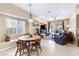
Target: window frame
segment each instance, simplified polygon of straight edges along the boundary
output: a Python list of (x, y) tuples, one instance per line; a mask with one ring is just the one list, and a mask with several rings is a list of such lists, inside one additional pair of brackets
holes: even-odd
[[(23, 31), (22, 32), (24, 33), (17, 33), (17, 32), (14, 34), (8, 34), (11, 36), (16, 35), (20, 35), (25, 34), (25, 24), (26, 23), (25, 20), (17, 18), (11, 17), (7, 17), (6, 20), (6, 24), (7, 26), (7, 19), (14, 20), (16, 20), (18, 25), (20, 24), (18, 24), (20, 21), (24, 23), (23, 25), (24, 25), (22, 28), (24, 29), (22, 29)], [(6, 26), (6, 31), (7, 33), (7, 28), (9, 27)], [(16, 29), (15, 29), (16, 31), (18, 30)], [(16, 27), (15, 26), (15, 28), (16, 28)]]

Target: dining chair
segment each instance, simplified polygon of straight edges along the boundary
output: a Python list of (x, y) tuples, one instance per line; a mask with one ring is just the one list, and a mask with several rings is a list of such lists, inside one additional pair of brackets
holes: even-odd
[[(16, 56), (18, 52), (20, 56), (23, 55), (25, 52), (24, 51), (26, 48), (26, 51), (28, 46), (27, 45), (26, 46), (27, 42), (19, 41), (16, 42), (17, 46), (17, 50), (15, 56)], [(23, 53), (23, 54), (22, 54), (22, 53)]]
[(39, 54), (38, 50), (40, 49), (42, 53), (41, 43), (40, 45), (41, 41), (41, 39), (37, 39), (36, 41), (32, 43), (32, 45), (31, 49), (32, 51), (35, 46), (37, 53), (38, 56)]

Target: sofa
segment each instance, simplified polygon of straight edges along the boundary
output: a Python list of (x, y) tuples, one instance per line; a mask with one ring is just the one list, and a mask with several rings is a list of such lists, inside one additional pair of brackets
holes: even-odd
[(60, 35), (56, 35), (55, 33), (54, 37), (54, 41), (59, 44), (62, 45), (69, 44), (67, 43), (72, 43), (73, 44), (75, 39), (74, 38), (74, 34), (71, 32), (67, 32), (69, 33), (64, 32), (64, 33)]

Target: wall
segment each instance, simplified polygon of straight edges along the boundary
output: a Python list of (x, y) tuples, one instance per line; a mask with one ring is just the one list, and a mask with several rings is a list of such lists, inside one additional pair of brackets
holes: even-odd
[(0, 16), (0, 42), (4, 39), (4, 35), (6, 27), (5, 26), (5, 19), (4, 21), (5, 17), (1, 15)]
[(27, 19), (28, 17), (28, 12), (26, 12), (23, 10), (11, 4), (6, 3), (2, 3), (2, 5), (0, 2), (0, 13), (4, 13), (9, 14), (22, 18)]
[[(5, 33), (6, 33), (6, 19), (8, 16), (2, 15), (0, 14), (0, 42), (4, 41), (5, 38), (4, 36), (5, 36)], [(16, 39), (18, 37), (22, 35), (13, 35), (11, 36), (11, 39)], [(27, 32), (27, 28), (25, 28), (25, 32)], [(26, 23), (27, 24), (27, 23)], [(26, 26), (27, 26), (27, 25)]]
[[(19, 8), (18, 8), (15, 6), (14, 5), (5, 3), (6, 4), (2, 3), (4, 4), (0, 4), (0, 42), (4, 41), (4, 35), (6, 31), (6, 22), (5, 21), (8, 16), (11, 16), (17, 18), (23, 19), (27, 19), (28, 17), (28, 13), (27, 15), (28, 12), (25, 13), (25, 11)], [(15, 35), (10, 38), (12, 39), (16, 38), (21, 35)], [(26, 32), (28, 31), (27, 27), (26, 29), (25, 28)], [(25, 25), (27, 26), (27, 24)]]
[(70, 25), (69, 19), (64, 19), (64, 28), (66, 31), (68, 25), (69, 27)]
[(71, 17), (69, 19), (71, 29), (72, 27), (71, 31), (73, 31), (76, 36), (76, 23), (77, 25), (76, 20), (76, 11), (75, 9), (72, 13)]
[[(6, 29), (5, 25), (6, 25), (5, 21), (6, 17), (10, 16), (13, 17), (22, 19), (26, 20), (25, 29), (26, 33), (28, 33), (30, 29), (31, 33), (35, 33), (33, 32), (35, 31), (33, 26), (32, 24), (30, 28), (29, 26), (30, 26), (28, 21), (29, 17), (29, 13), (11, 4), (6, 3), (2, 3), (1, 5), (0, 3), (0, 43), (2, 40), (3, 42), (4, 36)], [(39, 17), (33, 15), (33, 20), (36, 20), (40, 22), (44, 23), (46, 22), (42, 21), (43, 20)], [(13, 39), (14, 39), (20, 36), (21, 35), (15, 35), (10, 38)], [(40, 19), (41, 19), (41, 20), (40, 21)]]
[(41, 23), (42, 24), (44, 24), (48, 25), (48, 22), (43, 20), (42, 18), (35, 16), (33, 18), (34, 20), (39, 22), (39, 26), (33, 26), (32, 24), (32, 28), (33, 32), (32, 30), (33, 34), (32, 32), (33, 35), (36, 31), (36, 28), (40, 28)]
[[(77, 24), (79, 25), (79, 4), (76, 8), (76, 13), (77, 21), (76, 19), (77, 23), (76, 26)], [(79, 32), (79, 26), (77, 26), (75, 27), (78, 29), (75, 31)]]

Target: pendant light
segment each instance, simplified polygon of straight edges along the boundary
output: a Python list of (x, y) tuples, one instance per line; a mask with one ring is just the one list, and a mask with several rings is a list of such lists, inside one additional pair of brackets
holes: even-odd
[(30, 8), (30, 15), (28, 16), (30, 16), (28, 20), (28, 22), (33, 22), (31, 10), (31, 6), (32, 8), (31, 2), (29, 6)]

